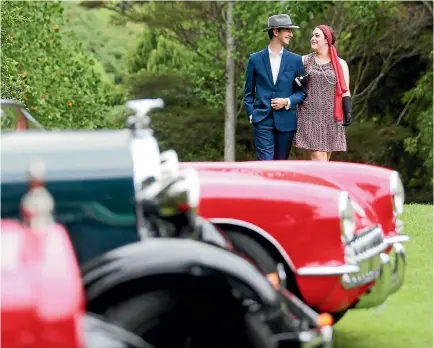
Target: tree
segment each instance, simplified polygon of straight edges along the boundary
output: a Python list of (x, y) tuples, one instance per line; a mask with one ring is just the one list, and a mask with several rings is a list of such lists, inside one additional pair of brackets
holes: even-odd
[[(376, 107), (377, 103), (372, 102), (373, 98), (378, 94), (379, 88), (397, 69), (410, 68), (409, 63), (412, 59), (423, 57), (427, 58), (427, 53), (432, 49), (432, 12), (419, 3), (388, 2), (390, 1), (356, 2), (341, 2), (328, 9), (321, 18), (328, 21), (338, 34), (337, 44), (339, 53), (344, 57), (350, 67), (351, 79), (351, 89), (355, 113), (353, 119), (365, 118), (370, 114), (380, 111)], [(398, 91), (394, 90), (391, 97)], [(396, 104), (399, 105), (399, 96)], [(413, 83), (417, 80), (414, 76)]]
[(408, 108), (408, 112), (405, 118), (414, 130), (414, 135), (404, 140), (404, 149), (411, 155), (419, 159), (423, 165), (415, 168), (411, 168), (412, 174), (408, 184), (409, 188), (419, 190), (420, 196), (424, 197), (423, 201), (427, 201), (432, 200), (433, 180), (432, 181), (433, 169), (433, 74), (432, 65), (433, 51), (431, 51), (430, 57), (431, 61), (430, 70), (423, 75), (417, 82), (415, 87), (406, 92), (403, 98), (403, 102)]
[(226, 95), (225, 100), (226, 108), (225, 131), (224, 140), (225, 138), (224, 159), (227, 161), (234, 161), (235, 159), (235, 100), (235, 67), (233, 55), (235, 47), (233, 35), (232, 31), (234, 22), (233, 19), (233, 13), (234, 3), (232, 0), (228, 2), (226, 23), (227, 27), (226, 32), (226, 66), (225, 70), (226, 78)]
[(99, 74), (94, 70), (95, 60), (83, 53), (82, 47), (71, 33), (62, 30), (64, 23), (62, 4), (55, 2), (23, 2), (7, 1), (2, 4), (2, 44), (2, 60), (7, 63), (2, 69), (2, 98), (12, 98), (23, 101), (30, 109), (31, 113), (47, 128), (86, 128), (91, 129), (110, 125), (107, 117), (111, 106), (119, 102), (122, 96), (114, 93), (110, 86), (103, 83)]

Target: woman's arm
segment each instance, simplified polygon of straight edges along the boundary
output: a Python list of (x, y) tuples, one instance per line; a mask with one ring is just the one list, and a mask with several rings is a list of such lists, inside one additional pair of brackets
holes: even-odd
[(342, 104), (343, 104), (344, 117), (343, 122), (343, 126), (348, 126), (352, 124), (352, 101), (351, 94), (349, 88), (349, 71), (347, 63), (344, 60), (340, 59), (340, 63), (343, 71), (344, 77), (345, 82), (348, 87), (348, 91), (343, 94)]
[(348, 65), (347, 64), (344, 60), (339, 58), (342, 69), (344, 75), (344, 79), (348, 89), (346, 93), (343, 94), (343, 96), (351, 96), (349, 85), (350, 81)]

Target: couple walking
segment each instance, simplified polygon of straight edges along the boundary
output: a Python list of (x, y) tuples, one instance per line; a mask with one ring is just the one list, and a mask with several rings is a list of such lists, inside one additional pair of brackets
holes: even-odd
[(293, 24), (288, 14), (280, 14), (269, 17), (267, 30), (270, 41), (269, 46), (263, 50), (252, 54), (247, 64), (244, 101), (250, 121), (253, 125), (257, 160), (287, 160), (292, 144), (298, 148), (307, 149), (311, 160), (329, 160), (333, 151), (346, 151), (345, 126), (351, 124), (351, 98), (349, 88), (349, 74), (346, 62), (338, 57), (334, 45), (335, 39), (332, 29), (324, 24), (313, 29), (311, 40), (312, 53), (302, 57), (285, 49), (293, 35), (292, 30), (299, 27)]

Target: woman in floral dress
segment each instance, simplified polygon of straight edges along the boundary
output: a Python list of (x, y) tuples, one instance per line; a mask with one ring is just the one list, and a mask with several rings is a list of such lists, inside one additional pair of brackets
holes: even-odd
[(311, 41), (312, 53), (302, 57), (305, 69), (309, 76), (307, 83), (307, 96), (303, 103), (298, 105), (297, 116), (297, 130), (294, 140), (294, 147), (307, 149), (311, 160), (329, 161), (333, 151), (347, 151), (345, 127), (351, 123), (348, 118), (351, 118), (351, 98), (349, 88), (349, 70), (346, 62), (338, 57), (334, 46), (335, 37), (331, 28), (325, 25), (320, 25), (313, 30)]

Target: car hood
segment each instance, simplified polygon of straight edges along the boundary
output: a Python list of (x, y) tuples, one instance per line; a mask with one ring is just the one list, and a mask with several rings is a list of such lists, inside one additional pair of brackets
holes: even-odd
[[(347, 191), (355, 204), (356, 211), (360, 225), (364, 227), (380, 223), (379, 213), (377, 207), (377, 200), (388, 194), (388, 182), (391, 170), (373, 166), (353, 163), (298, 161), (247, 161), (245, 162), (188, 162), (181, 165), (196, 168), (201, 174), (216, 172), (220, 173), (220, 180), (234, 180), (234, 174), (241, 175), (253, 185), (255, 180), (282, 181), (326, 187), (333, 189)], [(223, 178), (222, 173), (226, 173)]]

